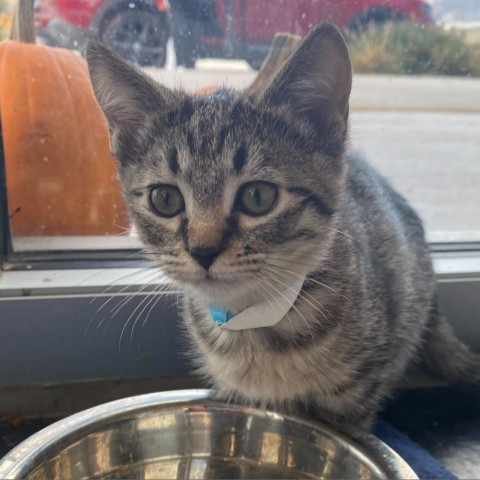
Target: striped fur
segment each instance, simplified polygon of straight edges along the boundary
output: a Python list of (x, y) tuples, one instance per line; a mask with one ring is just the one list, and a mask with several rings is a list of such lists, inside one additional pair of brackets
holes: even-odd
[[(428, 367), (452, 379), (472, 377), (478, 382), (478, 360), (452, 334), (436, 308), (434, 275), (421, 221), (404, 199), (360, 157), (345, 153), (347, 141), (348, 99), (351, 86), (351, 66), (344, 41), (338, 31), (330, 25), (320, 25), (308, 35), (265, 90), (254, 95), (223, 89), (206, 96), (196, 97), (158, 85), (97, 42), (90, 42), (87, 54), (94, 90), (110, 126), (112, 149), (118, 161), (121, 181), (133, 221), (149, 254), (184, 291), (183, 314), (199, 370), (214, 383), (221, 397), (286, 411), (306, 411), (339, 422), (346, 420), (367, 426), (406, 369), (423, 357)], [(222, 330), (211, 321), (205, 305), (214, 302), (236, 312), (270, 297), (293, 282), (304, 268), (309, 272), (301, 293), (290, 312), (274, 327), (242, 331)], [(276, 184), (279, 198), (270, 213), (256, 217), (245, 215), (235, 208), (240, 187), (256, 180)], [(184, 197), (186, 211), (172, 218), (161, 218), (149, 209), (148, 192), (152, 185), (176, 185)], [(190, 254), (193, 248), (214, 248), (218, 255), (207, 272)], [(441, 351), (458, 352), (454, 366), (447, 369)]]

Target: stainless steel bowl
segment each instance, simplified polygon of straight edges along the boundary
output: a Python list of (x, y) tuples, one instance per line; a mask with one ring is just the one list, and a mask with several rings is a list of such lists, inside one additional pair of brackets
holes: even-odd
[(203, 479), (246, 478), (250, 479), (283, 478), (325, 479), (329, 478), (380, 479), (384, 478), (397, 479), (416, 478), (415, 474), (399, 456), (374, 436), (354, 430), (346, 436), (323, 424), (239, 406), (227, 405), (214, 400), (210, 390), (188, 390), (136, 396), (112, 402), (84, 411), (53, 424), (26, 440), (0, 461), (0, 478), (29, 479), (135, 478), (144, 479)]

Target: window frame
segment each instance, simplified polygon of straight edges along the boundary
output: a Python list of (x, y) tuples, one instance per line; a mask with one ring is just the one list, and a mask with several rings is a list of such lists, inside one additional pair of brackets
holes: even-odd
[[(78, 320), (78, 312), (69, 310), (65, 305), (82, 297), (139, 295), (134, 301), (140, 301), (140, 296), (149, 292), (141, 281), (122, 290), (125, 285), (120, 283), (117, 290), (107, 291), (112, 282), (119, 279), (124, 271), (145, 268), (152, 264), (136, 249), (122, 250), (41, 251), (14, 252), (10, 234), (5, 166), (2, 137), (0, 133), (0, 312), (5, 311), (2, 307), (3, 302), (9, 302), (10, 318), (0, 314), (0, 326), (4, 338), (18, 334), (4, 329), (4, 325), (15, 325), (29, 334), (30, 329), (36, 321), (35, 312), (35, 300), (43, 300), (42, 305), (55, 315), (62, 315), (58, 337), (72, 342), (71, 323)], [(452, 323), (462, 338), (470, 342), (474, 348), (480, 350), (480, 302), (476, 301), (480, 290), (480, 243), (430, 244), (437, 276), (441, 301), (449, 312)], [(96, 380), (96, 373), (92, 369), (78, 373), (71, 365), (80, 364), (92, 353), (85, 350), (84, 340), (78, 339), (79, 344), (75, 352), (65, 352), (61, 346), (39, 342), (38, 351), (32, 355), (37, 362), (35, 382), (42, 384), (56, 381), (61, 378), (60, 382)], [(6, 375), (15, 378), (18, 386), (30, 386), (33, 380), (25, 365), (22, 350), (13, 349), (10, 354), (13, 358)], [(128, 352), (119, 354), (115, 344), (106, 354), (112, 357), (120, 356), (123, 364), (130, 362), (134, 365), (127, 379), (137, 379), (146, 373), (156, 374), (155, 365), (143, 370), (136, 367)], [(181, 366), (181, 354), (175, 351), (169, 355), (162, 365), (169, 377), (185, 375), (185, 366)], [(118, 365), (107, 371), (107, 380), (125, 378), (125, 371)], [(56, 361), (53, 373), (51, 365), (42, 361), (42, 349), (51, 349)], [(103, 281), (81, 286), (83, 279), (100, 271), (104, 271)], [(167, 316), (176, 323), (178, 316), (166, 307), (158, 315)], [(167, 348), (171, 339), (164, 337), (159, 340), (158, 349)], [(118, 317), (118, 321), (127, 323), (129, 312), (121, 311)], [(0, 372), (0, 389), (11, 386), (4, 384), (4, 373)], [(73, 361), (65, 363), (64, 354), (75, 356)], [(160, 324), (153, 328), (154, 336), (163, 330)], [(42, 278), (48, 278), (50, 283), (42, 283)], [(57, 283), (52, 284), (52, 279), (58, 278)]]
[(6, 183), (6, 174), (4, 154), (3, 133), (0, 119), (0, 271), (3, 267), (3, 262), (9, 253), (13, 251), (10, 236), (9, 224), (8, 203)]
[[(0, 356), (3, 360), (0, 372), (0, 411), (10, 416), (64, 415), (116, 398), (152, 391), (203, 386), (185, 364), (185, 350), (179, 350), (184, 336), (177, 311), (168, 306), (178, 300), (175, 294), (155, 293), (155, 287), (164, 280), (148, 286), (140, 274), (134, 282), (135, 273), (154, 266), (138, 249), (13, 251), (15, 242), (11, 239), (2, 130), (0, 123)], [(429, 244), (437, 277), (439, 297), (450, 321), (461, 337), (480, 352), (480, 238), (478, 242)], [(115, 321), (127, 325), (131, 318), (131, 312), (150, 294), (162, 297), (155, 321), (151, 321), (144, 336), (156, 339), (150, 343), (150, 351), (133, 352), (129, 347), (119, 351), (116, 338), (106, 344), (106, 351), (90, 347), (84, 335), (74, 336), (88, 323), (75, 306), (87, 304), (100, 297), (99, 305), (113, 299), (121, 304), (127, 296), (132, 296), (131, 308), (118, 310)], [(151, 346), (156, 340), (161, 360), (148, 358), (152, 351)], [(123, 278), (128, 271), (134, 277)], [(106, 358), (108, 365), (102, 365)]]

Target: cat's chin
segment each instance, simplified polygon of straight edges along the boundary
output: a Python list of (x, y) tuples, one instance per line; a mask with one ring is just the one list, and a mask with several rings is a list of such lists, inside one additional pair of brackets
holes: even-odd
[(230, 279), (217, 278), (209, 276), (195, 281), (180, 281), (180, 283), (186, 293), (194, 296), (206, 304), (215, 304), (224, 306), (234, 311), (241, 310), (261, 300), (258, 294), (258, 289), (247, 280), (243, 279)]

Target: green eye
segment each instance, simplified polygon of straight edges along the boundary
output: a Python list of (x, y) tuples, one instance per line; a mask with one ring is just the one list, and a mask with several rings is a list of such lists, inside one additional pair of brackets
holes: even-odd
[(238, 197), (238, 209), (244, 213), (253, 216), (259, 216), (267, 214), (273, 207), (276, 201), (278, 192), (275, 185), (265, 182), (252, 182), (243, 186), (240, 191)]
[(150, 202), (152, 210), (158, 215), (164, 217), (174, 217), (183, 211), (185, 207), (184, 200), (178, 188), (170, 185), (161, 185), (152, 188), (150, 192)]

